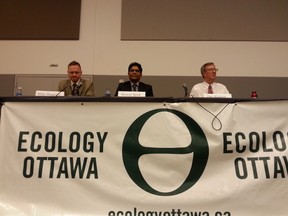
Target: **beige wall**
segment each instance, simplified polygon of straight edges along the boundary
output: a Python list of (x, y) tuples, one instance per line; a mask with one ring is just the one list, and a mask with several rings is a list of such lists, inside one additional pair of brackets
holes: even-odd
[[(0, 41), (1, 50), (0, 55), (1, 62), (0, 69), (0, 74), (60, 74), (65, 73), (67, 64), (72, 60), (78, 60), (82, 65), (84, 73), (94, 75), (122, 75), (127, 73), (127, 67), (130, 62), (135, 61), (142, 63), (144, 71), (144, 75), (155, 76), (198, 76), (200, 66), (205, 62), (210, 61), (214, 61), (217, 65), (219, 69), (219, 76), (252, 77), (287, 77), (287, 68), (286, 64), (288, 53), (288, 42), (209, 42), (201, 41), (197, 42), (189, 41), (120, 41), (121, 25), (121, 0), (82, 0), (82, 5), (80, 35), (80, 41), (14, 41), (4, 40)], [(57, 64), (59, 67), (50, 67), (51, 64)]]

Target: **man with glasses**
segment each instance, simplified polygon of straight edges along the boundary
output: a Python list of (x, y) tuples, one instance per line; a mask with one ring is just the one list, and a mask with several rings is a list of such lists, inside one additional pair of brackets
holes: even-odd
[(205, 63), (201, 68), (201, 74), (204, 80), (202, 83), (197, 83), (199, 84), (194, 85), (190, 93), (190, 97), (204, 97), (204, 95), (209, 94), (229, 94), (229, 92), (226, 87), (223, 84), (215, 82), (216, 78), (216, 75), (218, 70), (213, 62), (207, 62), (209, 63)]
[(128, 76), (130, 81), (122, 82), (124, 83), (119, 83), (118, 87), (115, 93), (115, 96), (118, 96), (118, 92), (121, 91), (139, 91), (147, 93), (144, 96), (153, 97), (153, 90), (151, 85), (140, 82), (140, 80), (142, 76), (142, 65), (136, 62), (132, 62), (128, 67)]
[(65, 96), (94, 96), (94, 85), (90, 80), (86, 80), (81, 78), (82, 72), (80, 63), (76, 62), (77, 61), (73, 61), (68, 64), (68, 69), (67, 71), (69, 79), (60, 81), (58, 87), (58, 92), (63, 91), (65, 94)]

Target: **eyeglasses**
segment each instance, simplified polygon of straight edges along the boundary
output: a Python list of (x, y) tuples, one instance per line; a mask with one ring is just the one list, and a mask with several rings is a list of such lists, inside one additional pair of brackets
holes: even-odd
[(81, 73), (82, 72), (76, 71), (72, 72), (67, 72), (71, 75), (76, 74), (77, 75)]
[(210, 68), (205, 70), (206, 71), (216, 71), (217, 73), (218, 69), (219, 68)]
[(129, 72), (133, 72), (140, 73), (140, 70), (138, 69), (132, 69), (130, 70), (129, 71)]

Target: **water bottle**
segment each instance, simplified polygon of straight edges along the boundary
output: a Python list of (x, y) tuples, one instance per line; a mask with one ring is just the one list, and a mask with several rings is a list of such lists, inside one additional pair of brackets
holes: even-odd
[(22, 87), (18, 87), (16, 91), (16, 96), (22, 96)]
[(105, 92), (105, 96), (108, 97), (112, 96), (111, 95), (111, 92), (109, 88), (107, 88)]

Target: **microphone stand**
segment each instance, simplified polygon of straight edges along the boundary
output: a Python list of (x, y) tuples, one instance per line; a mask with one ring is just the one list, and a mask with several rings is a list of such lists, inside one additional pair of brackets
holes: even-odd
[(187, 85), (185, 82), (182, 86), (184, 89), (184, 97), (188, 97), (188, 90)]
[(61, 90), (57, 93), (55, 97), (58, 97), (60, 93), (64, 91), (66, 88), (70, 86), (70, 85), (71, 84), (67, 85)]

